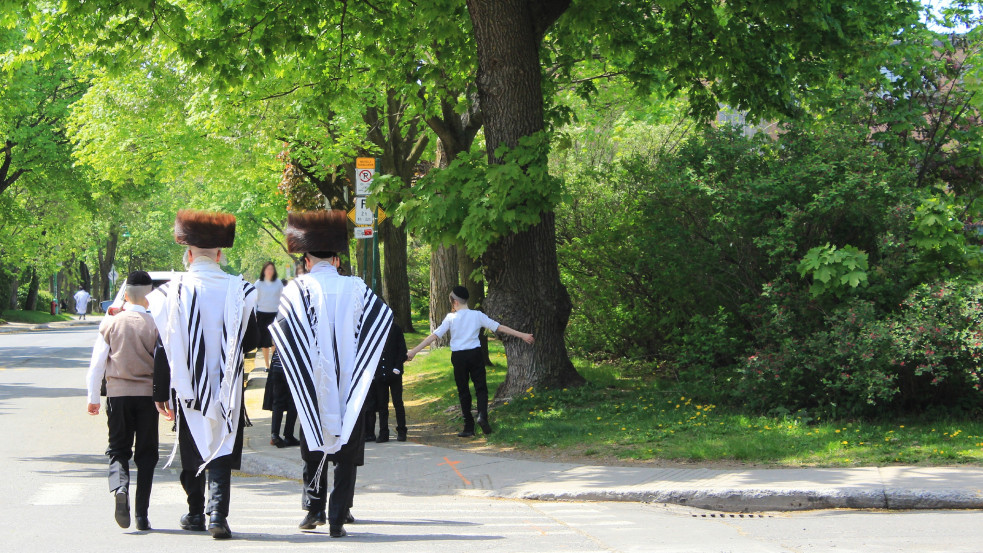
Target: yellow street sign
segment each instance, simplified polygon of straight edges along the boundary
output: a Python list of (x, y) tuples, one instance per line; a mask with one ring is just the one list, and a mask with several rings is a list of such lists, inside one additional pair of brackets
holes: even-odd
[(358, 197), (356, 203), (356, 207), (347, 212), (348, 219), (357, 226), (370, 226), (374, 224), (379, 224), (387, 218), (387, 214), (383, 211), (381, 207), (377, 208), (377, 216), (373, 222), (373, 212), (365, 204), (366, 198)]
[(359, 157), (356, 160), (356, 169), (375, 169), (376, 163), (375, 158)]

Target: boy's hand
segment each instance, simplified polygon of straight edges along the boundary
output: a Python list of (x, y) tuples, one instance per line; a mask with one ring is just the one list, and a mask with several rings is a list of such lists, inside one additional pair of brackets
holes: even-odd
[(168, 406), (167, 402), (155, 402), (155, 405), (159, 413), (164, 416), (165, 420), (170, 421), (174, 421), (174, 415)]
[(524, 334), (519, 337), (528, 344), (533, 344), (535, 340), (532, 334)]
[(87, 410), (88, 414), (93, 415), (98, 415), (100, 411), (100, 404), (98, 403), (89, 403), (87, 406)]
[(406, 356), (407, 361), (412, 361), (415, 356), (415, 353), (411, 350), (407, 352), (407, 358)]

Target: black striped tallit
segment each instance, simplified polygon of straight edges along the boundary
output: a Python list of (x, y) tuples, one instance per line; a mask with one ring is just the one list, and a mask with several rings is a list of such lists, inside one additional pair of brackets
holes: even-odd
[[(319, 317), (337, 317), (338, 309), (333, 313), (318, 312), (312, 298), (311, 286), (320, 286), (316, 279), (301, 277), (291, 282), (284, 291), (277, 319), (270, 328), (298, 414), (308, 447), (312, 451), (335, 452), (348, 441), (356, 419), (360, 413), (392, 323), (393, 315), (389, 307), (359, 280), (352, 277), (336, 277), (354, 279), (346, 289), (361, 297), (337, 297), (338, 302), (348, 302), (357, 317), (354, 327), (355, 336), (318, 335)], [(333, 407), (320, 402), (316, 382), (325, 379), (338, 385), (338, 398), (344, 401), (344, 411), (341, 415), (343, 432), (339, 435), (325, 436), (324, 418)], [(355, 348), (351, 367), (342, 366), (340, 351), (349, 346)], [(322, 361), (321, 370), (328, 374), (317, 375), (319, 354), (329, 348), (334, 354)], [(361, 310), (354, 309), (361, 299)], [(349, 373), (352, 380), (344, 385)]]

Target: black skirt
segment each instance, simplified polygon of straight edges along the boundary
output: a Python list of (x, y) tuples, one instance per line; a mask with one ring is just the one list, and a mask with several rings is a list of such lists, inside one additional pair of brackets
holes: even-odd
[(274, 312), (269, 313), (265, 312), (257, 311), (256, 315), (257, 323), (260, 333), (259, 348), (268, 348), (273, 346), (272, 337), (268, 327), (274, 322), (277, 314)]

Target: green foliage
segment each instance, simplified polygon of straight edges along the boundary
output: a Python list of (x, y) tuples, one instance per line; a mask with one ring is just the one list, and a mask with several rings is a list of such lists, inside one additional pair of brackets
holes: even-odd
[(828, 243), (824, 246), (811, 248), (803, 258), (798, 267), (800, 275), (804, 277), (808, 275), (812, 276), (813, 282), (809, 290), (811, 296), (816, 297), (824, 293), (833, 293), (841, 295), (848, 290), (867, 283), (868, 255), (852, 246), (848, 245), (840, 249)]
[(915, 209), (912, 225), (912, 244), (920, 250), (918, 269), (930, 277), (935, 277), (962, 273), (971, 266), (978, 266), (981, 259), (981, 247), (969, 243), (965, 231), (965, 223), (960, 220), (966, 209), (953, 194), (937, 194), (925, 197)]
[(507, 235), (525, 230), (539, 222), (541, 213), (552, 210), (561, 197), (560, 181), (548, 173), (546, 164), (549, 148), (548, 134), (542, 132), (521, 138), (516, 148), (501, 147), (495, 152), (501, 163), (488, 164), (483, 153), (473, 151), (460, 155), (447, 169), (431, 171), (410, 190), (404, 191), (384, 187), (394, 179), (381, 180), (374, 190), (379, 196), (379, 202), (399, 206), (395, 211), (396, 221), (406, 221), (409, 230), (420, 235), (428, 242), (463, 242), (472, 256), (479, 257), (490, 244)]

